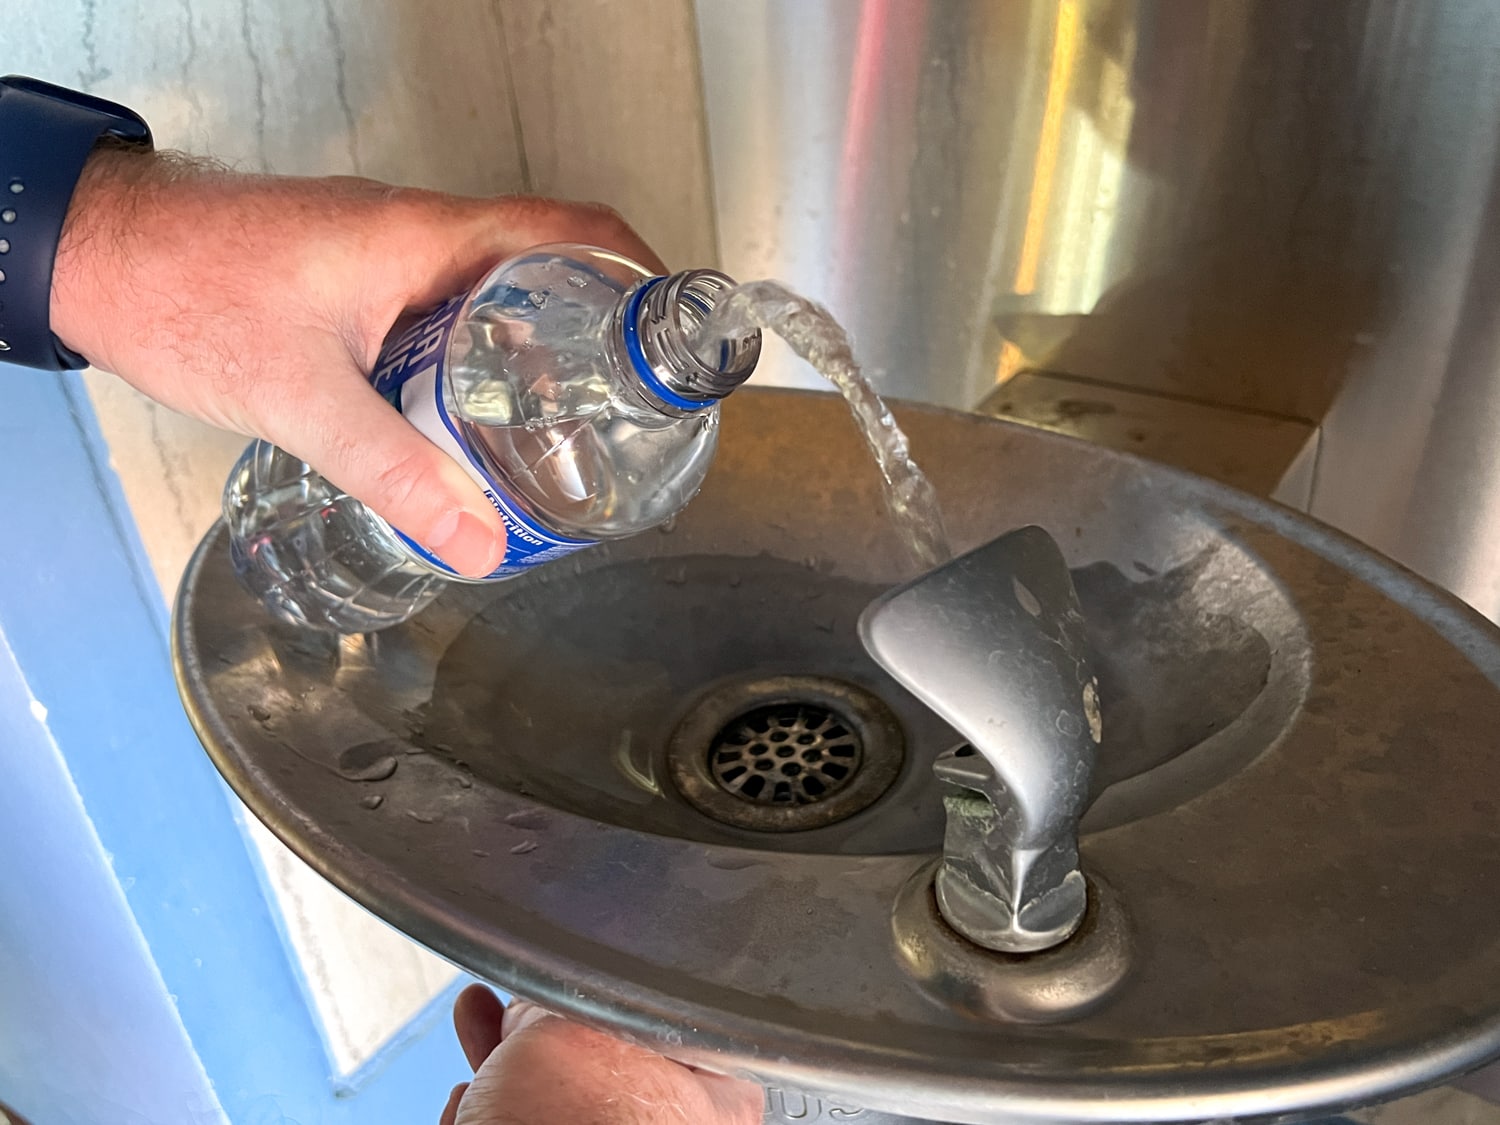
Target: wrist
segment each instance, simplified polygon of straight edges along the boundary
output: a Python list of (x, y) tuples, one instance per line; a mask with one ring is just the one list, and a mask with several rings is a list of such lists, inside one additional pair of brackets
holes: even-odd
[(84, 366), (85, 358), (67, 347), (53, 329), (50, 312), (52, 281), (64, 222), (84, 167), (104, 137), (149, 149), (151, 132), (142, 118), (124, 106), (21, 75), (0, 76), (0, 181), (6, 187), (4, 204), (0, 208), (3, 302), (0, 306), (0, 351), (7, 361), (40, 370), (57, 371)]
[(104, 142), (90, 155), (77, 184), (64, 221), (53, 270), (50, 303), (52, 331), (65, 346), (97, 364), (102, 361), (105, 332), (99, 313), (115, 304), (108, 298), (111, 291), (126, 283), (130, 256), (127, 232), (137, 225), (139, 207), (160, 158), (152, 151)]

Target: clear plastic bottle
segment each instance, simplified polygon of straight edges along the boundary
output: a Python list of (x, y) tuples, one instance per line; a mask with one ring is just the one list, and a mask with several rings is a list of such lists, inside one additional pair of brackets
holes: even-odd
[[(699, 326), (734, 283), (716, 270), (692, 270), (660, 278), (617, 254), (582, 245), (561, 244), (537, 247), (497, 266), (469, 290), (389, 338), (371, 377), (376, 389), (469, 472), (499, 511), (508, 532), (506, 559), (485, 581), (502, 580), (602, 540), (626, 537), (668, 521), (696, 495), (716, 450), (719, 401), (752, 374), (759, 353), (760, 335), (723, 340), (713, 364), (695, 354)], [(249, 447), (232, 472), (223, 497), (232, 558), (241, 582), (283, 621), (344, 633), (370, 632), (404, 621), (429, 603), (447, 581), (460, 580), (447, 565), (286, 452), (259, 440)]]

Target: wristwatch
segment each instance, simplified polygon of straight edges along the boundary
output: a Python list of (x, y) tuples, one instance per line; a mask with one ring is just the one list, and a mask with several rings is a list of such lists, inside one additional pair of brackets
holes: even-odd
[(150, 148), (151, 133), (143, 118), (123, 106), (24, 76), (0, 77), (0, 361), (51, 371), (83, 368), (88, 361), (62, 344), (50, 330), (50, 297), (54, 261), (71, 197), (90, 153), (103, 138), (114, 137), (125, 143)]

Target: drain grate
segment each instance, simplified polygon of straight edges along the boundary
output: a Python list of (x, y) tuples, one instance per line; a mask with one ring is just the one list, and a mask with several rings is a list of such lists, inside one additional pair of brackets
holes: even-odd
[(724, 824), (764, 831), (796, 831), (834, 824), (869, 806), (891, 786), (904, 762), (904, 739), (897, 719), (881, 701), (864, 689), (828, 677), (783, 676), (722, 686), (699, 699), (674, 732), (667, 754), (667, 768), (679, 792), (696, 808)]
[(732, 720), (721, 730), (709, 750), (710, 770), (715, 781), (726, 791), (762, 805), (806, 805), (830, 798), (853, 780), (862, 763), (862, 745), (850, 722), (826, 707), (806, 703), (763, 706)]

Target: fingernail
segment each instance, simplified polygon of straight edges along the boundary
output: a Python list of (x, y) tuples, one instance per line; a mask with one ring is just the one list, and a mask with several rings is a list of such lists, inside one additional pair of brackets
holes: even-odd
[(493, 523), (466, 511), (454, 510), (445, 514), (432, 528), (430, 547), (441, 559), (460, 573), (469, 577), (484, 577), (491, 573), (499, 564), (503, 555), (504, 535)]
[(553, 1016), (551, 1012), (544, 1008), (525, 1000), (514, 1000), (506, 1009), (502, 1019), (502, 1036), (506, 1037), (540, 1020)]

